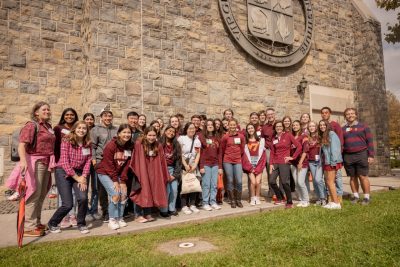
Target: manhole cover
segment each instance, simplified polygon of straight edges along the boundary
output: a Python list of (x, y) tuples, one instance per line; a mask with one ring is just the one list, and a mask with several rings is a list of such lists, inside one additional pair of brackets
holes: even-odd
[(190, 238), (192, 239), (178, 240), (170, 241), (159, 245), (157, 250), (167, 253), (171, 255), (180, 255), (190, 253), (208, 252), (218, 249), (214, 245), (206, 241), (202, 240), (198, 238)]
[(179, 246), (181, 248), (189, 248), (194, 247), (194, 244), (189, 242), (183, 242), (185, 243), (180, 243)]

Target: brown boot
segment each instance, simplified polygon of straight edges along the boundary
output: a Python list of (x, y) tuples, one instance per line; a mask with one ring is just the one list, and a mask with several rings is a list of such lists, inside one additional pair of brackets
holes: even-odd
[(236, 204), (239, 208), (243, 208), (243, 206), (241, 202), (242, 192), (237, 191), (239, 190), (234, 190), (235, 196), (235, 200)]
[(227, 191), (228, 193), (228, 197), (230, 202), (231, 208), (236, 208), (236, 201), (234, 199), (233, 195), (233, 191)]

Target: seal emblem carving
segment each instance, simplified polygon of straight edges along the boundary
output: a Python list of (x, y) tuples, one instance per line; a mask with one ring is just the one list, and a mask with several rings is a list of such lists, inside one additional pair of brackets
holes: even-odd
[[(308, 53), (310, 49), (313, 31), (313, 16), (311, 0), (246, 0), (247, 16), (247, 25), (237, 21), (233, 10), (242, 10), (241, 5), (245, 5), (238, 0), (219, 0), (220, 12), (226, 27), (230, 33), (238, 43), (244, 50), (258, 61), (270, 66), (277, 67), (286, 67), (294, 65), (303, 59)], [(241, 13), (238, 17), (243, 17)]]

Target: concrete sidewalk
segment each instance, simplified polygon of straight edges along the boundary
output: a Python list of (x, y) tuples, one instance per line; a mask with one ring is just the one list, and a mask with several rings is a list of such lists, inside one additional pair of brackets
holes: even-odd
[[(240, 208), (232, 209), (228, 204), (224, 203), (221, 210), (217, 211), (210, 211), (201, 210), (198, 214), (186, 215), (181, 213), (176, 217), (172, 217), (170, 220), (158, 218), (156, 221), (148, 223), (139, 223), (132, 221), (133, 218), (127, 219), (128, 226), (118, 230), (110, 230), (107, 225), (99, 221), (89, 223), (90, 233), (86, 235), (80, 234), (76, 227), (63, 230), (61, 234), (52, 234), (50, 233), (43, 237), (39, 238), (24, 238), (24, 244), (30, 244), (49, 241), (72, 239), (90, 236), (95, 236), (112, 235), (130, 232), (135, 233), (151, 230), (155, 230), (168, 227), (190, 223), (196, 223), (236, 216), (242, 216), (276, 209), (280, 209), (284, 207), (283, 205), (276, 206), (262, 199), (262, 204), (257, 206), (250, 206), (247, 201), (243, 201), (244, 208)], [(0, 240), (0, 247), (16, 246), (16, 213), (0, 214), (0, 229), (3, 229), (2, 237)], [(400, 189), (400, 177), (395, 176), (391, 177), (376, 177), (370, 178), (372, 191), (377, 191), (395, 189)], [(54, 210), (44, 210), (42, 213), (43, 223), (46, 223), (54, 212)], [(349, 195), (350, 190), (348, 177), (344, 177), (344, 183), (345, 197)], [(243, 192), (247, 192), (245, 188)], [(243, 199), (247, 198), (244, 195)]]

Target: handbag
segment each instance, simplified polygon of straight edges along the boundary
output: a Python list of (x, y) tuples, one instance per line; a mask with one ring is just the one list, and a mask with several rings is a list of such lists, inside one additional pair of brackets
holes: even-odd
[(219, 190), (223, 190), (224, 188), (223, 178), (223, 174), (218, 174), (217, 189)]
[(182, 187), (181, 194), (185, 194), (197, 192), (202, 192), (202, 188), (201, 187), (200, 182), (194, 173), (186, 172), (184, 170), (182, 177)]
[[(189, 153), (191, 154), (193, 149), (195, 137), (194, 135), (191, 146)], [(190, 158), (186, 158), (185, 160), (188, 165), (189, 165)]]

